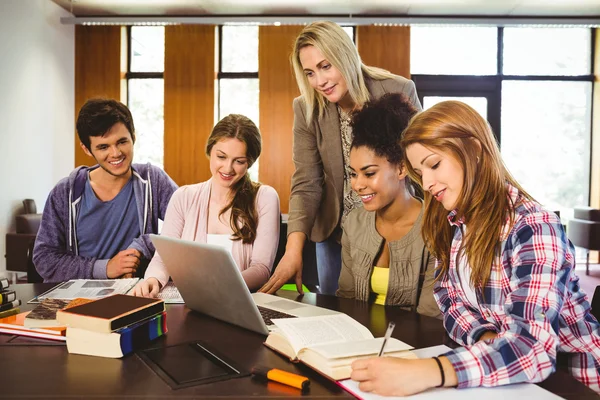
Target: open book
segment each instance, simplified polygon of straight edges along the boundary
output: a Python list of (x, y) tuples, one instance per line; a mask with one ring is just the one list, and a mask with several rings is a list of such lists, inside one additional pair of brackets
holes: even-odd
[[(383, 343), (383, 338), (375, 338), (367, 328), (345, 314), (337, 314), (312, 317), (277, 319), (271, 320), (279, 328), (269, 334), (264, 344), (268, 347), (290, 358), (291, 361), (300, 361), (333, 380), (349, 379), (351, 372), (351, 363), (357, 359), (377, 356)], [(409, 351), (413, 347), (391, 337), (387, 342), (384, 355), (389, 356), (408, 358), (417, 358)]]

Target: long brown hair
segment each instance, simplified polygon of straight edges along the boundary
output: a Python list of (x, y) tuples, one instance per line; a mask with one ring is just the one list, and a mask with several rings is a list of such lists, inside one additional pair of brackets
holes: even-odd
[[(231, 200), (219, 213), (219, 217), (231, 209), (230, 225), (233, 231), (234, 240), (240, 240), (244, 243), (253, 243), (256, 238), (256, 231), (258, 223), (258, 215), (255, 204), (256, 197), (260, 184), (252, 181), (247, 171), (246, 173), (232, 188), (234, 194)], [(230, 114), (222, 119), (215, 125), (208, 139), (206, 147), (206, 154), (209, 158), (213, 146), (222, 139), (235, 138), (246, 144), (246, 156), (249, 169), (261, 154), (261, 136), (258, 128), (249, 118), (238, 114)]]
[[(502, 230), (508, 219), (511, 225), (514, 221), (514, 207), (508, 195), (507, 182), (516, 187), (525, 198), (532, 199), (514, 179), (503, 162), (497, 142), (488, 123), (472, 108), (466, 104), (458, 101), (446, 101), (437, 104), (414, 117), (403, 134), (400, 145), (405, 152), (410, 145), (418, 143), (430, 149), (449, 154), (460, 164), (463, 170), (463, 184), (456, 209), (455, 222), (461, 219), (469, 226), (457, 258), (464, 252), (471, 267), (471, 284), (475, 287), (484, 287), (489, 278), (495, 257), (499, 254)], [(440, 278), (448, 272), (453, 229), (447, 219), (448, 213), (439, 201), (434, 201), (431, 194), (424, 188), (425, 211), (422, 229), (422, 234), (429, 250), (439, 263)], [(422, 179), (414, 170), (412, 165), (407, 163), (408, 175), (422, 187)]]

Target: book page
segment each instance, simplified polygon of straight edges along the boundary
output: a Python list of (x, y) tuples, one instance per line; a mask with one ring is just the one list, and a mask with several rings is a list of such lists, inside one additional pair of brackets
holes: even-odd
[[(376, 356), (380, 351), (384, 338), (376, 338), (374, 339), (370, 339), (357, 341), (325, 344), (311, 346), (310, 350), (314, 351), (326, 358), (330, 359), (370, 355)], [(389, 338), (386, 344), (385, 353), (389, 353), (409, 350), (413, 348), (413, 347), (395, 338)]]
[[(562, 398), (534, 384), (525, 383), (501, 386), (493, 388), (468, 388), (464, 389), (448, 388), (434, 388), (418, 394), (406, 397), (386, 397), (361, 391), (358, 386), (358, 382), (349, 379), (336, 382), (344, 389), (359, 399), (370, 400), (396, 400), (405, 399), (428, 400), (448, 399), (449, 400), (503, 400), (512, 398), (517, 399), (527, 398), (538, 400), (552, 400)], [(428, 358), (441, 355), (451, 350), (450, 348), (444, 345), (440, 345), (411, 351), (419, 358)]]
[(273, 323), (278, 327), (290, 343), (296, 355), (303, 348), (321, 344), (355, 341), (374, 338), (368, 329), (347, 315), (345, 314), (337, 314), (311, 317), (280, 319), (272, 319)]
[(562, 398), (540, 387), (535, 384), (525, 383), (501, 386), (492, 388), (467, 388), (463, 389), (449, 388), (434, 388), (421, 393), (405, 397), (396, 397), (394, 396), (386, 397), (371, 393), (361, 391), (358, 387), (359, 383), (350, 379), (338, 381), (339, 385), (358, 399), (369, 400), (404, 400), (408, 399), (423, 400), (479, 400), (483, 399), (488, 400), (523, 399), (548, 400), (556, 400)]
[(104, 280), (90, 279), (74, 279), (56, 286), (43, 294), (29, 301), (28, 303), (38, 303), (46, 299), (72, 300), (78, 298), (97, 299), (116, 294), (126, 294), (137, 282), (140, 278), (130, 278), (126, 279), (108, 279)]

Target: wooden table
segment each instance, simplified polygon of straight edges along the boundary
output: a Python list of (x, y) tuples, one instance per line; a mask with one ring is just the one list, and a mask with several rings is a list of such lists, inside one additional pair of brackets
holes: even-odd
[[(152, 347), (173, 345), (195, 340), (200, 340), (240, 366), (249, 370), (252, 366), (260, 364), (301, 374), (311, 378), (311, 390), (304, 395), (296, 389), (272, 382), (265, 384), (248, 377), (173, 390), (136, 355), (129, 355), (120, 360), (69, 354), (64, 345), (0, 334), (0, 398), (75, 399), (87, 397), (96, 399), (111, 398), (133, 399), (146, 398), (271, 398), (353, 398), (349, 394), (302, 364), (293, 364), (262, 345), (266, 337), (211, 318), (190, 310), (183, 305), (167, 305), (168, 334), (152, 343)], [(393, 336), (418, 348), (443, 344), (455, 346), (446, 334), (441, 321), (400, 310), (394, 307), (385, 307), (331, 296), (308, 294), (297, 300), (344, 312), (369, 328), (376, 337), (383, 336), (388, 321), (393, 320), (397, 323)], [(572, 399), (597, 398), (595, 393), (563, 371), (558, 371), (539, 385), (563, 397)], [(53, 286), (46, 284), (21, 284), (11, 286), (24, 303)], [(288, 298), (296, 299), (297, 293), (280, 291), (279, 294)], [(24, 304), (21, 308), (24, 312), (35, 306)]]

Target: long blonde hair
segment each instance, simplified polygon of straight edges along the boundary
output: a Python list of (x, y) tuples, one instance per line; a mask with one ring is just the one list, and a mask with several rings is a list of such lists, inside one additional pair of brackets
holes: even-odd
[[(403, 134), (400, 145), (404, 151), (413, 144), (418, 143), (430, 149), (446, 153), (455, 158), (463, 170), (463, 184), (456, 208), (455, 221), (462, 219), (469, 227), (457, 256), (465, 254), (472, 270), (470, 280), (473, 287), (484, 287), (489, 279), (495, 256), (499, 254), (502, 230), (508, 219), (511, 227), (514, 221), (514, 207), (508, 195), (507, 182), (516, 187), (525, 198), (532, 199), (514, 179), (503, 162), (497, 142), (488, 123), (472, 108), (466, 104), (458, 101), (446, 101), (437, 104), (414, 117)], [(453, 229), (447, 219), (448, 213), (438, 201), (433, 200), (431, 193), (424, 188), (425, 211), (422, 229), (422, 234), (430, 252), (439, 262), (440, 278), (448, 272)], [(411, 165), (407, 163), (408, 175), (422, 187), (422, 180)]]
[(307, 124), (312, 121), (314, 110), (318, 108), (318, 118), (322, 117), (326, 106), (326, 99), (311, 87), (305, 74), (299, 57), (301, 49), (307, 46), (315, 46), (333, 66), (339, 70), (348, 87), (348, 93), (353, 102), (360, 107), (371, 98), (365, 82), (365, 74), (368, 78), (379, 80), (393, 78), (393, 74), (385, 70), (364, 65), (353, 42), (344, 30), (338, 25), (330, 21), (316, 21), (306, 26), (296, 39), (290, 60), (293, 67), (297, 83), (302, 96), (305, 101), (305, 112)]

